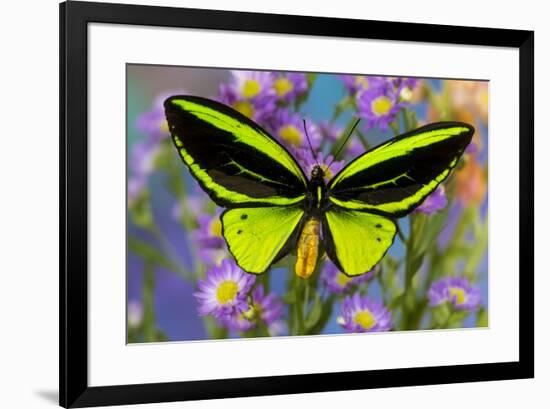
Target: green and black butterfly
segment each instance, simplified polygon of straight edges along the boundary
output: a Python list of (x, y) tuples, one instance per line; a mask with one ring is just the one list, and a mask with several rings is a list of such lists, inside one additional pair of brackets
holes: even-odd
[(308, 177), (290, 153), (261, 127), (237, 111), (218, 102), (195, 96), (173, 96), (165, 101), (165, 111), (172, 138), (180, 156), (202, 188), (218, 206), (226, 208), (221, 217), (223, 235), (236, 262), (246, 272), (258, 274), (265, 272), (273, 263), (297, 248), (296, 274), (306, 278), (313, 272), (321, 245), (338, 268), (350, 277), (368, 272), (379, 262), (393, 242), (397, 228), (393, 219), (410, 214), (448, 176), (471, 140), (474, 130), (469, 124), (455, 122), (441, 122), (428, 125), (394, 138), (366, 152), (348, 164), (326, 184), (322, 167), (316, 165)]

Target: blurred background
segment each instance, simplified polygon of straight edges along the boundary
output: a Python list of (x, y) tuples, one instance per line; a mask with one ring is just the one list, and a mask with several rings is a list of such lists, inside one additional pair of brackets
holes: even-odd
[[(138, 65), (127, 65), (128, 226), (127, 313), (129, 342), (174, 341), (247, 336), (298, 335), (291, 317), (296, 306), (291, 294), (295, 289), (290, 265), (278, 265), (255, 282), (277, 299), (277, 318), (265, 333), (258, 329), (226, 324), (213, 316), (201, 316), (198, 311), (197, 283), (228, 254), (214, 222), (220, 212), (196, 184), (169, 141), (162, 103), (169, 95), (188, 94), (209, 97), (233, 106), (265, 127), (284, 144), (289, 144), (304, 169), (311, 164), (313, 159), (295, 143), (301, 118), (307, 119), (309, 133), (321, 161), (328, 162), (356, 117), (362, 118), (358, 136), (354, 135), (335, 163), (334, 171), (370, 147), (382, 143), (395, 135), (424, 124), (441, 120), (455, 120), (469, 123), (476, 127), (475, 138), (450, 178), (412, 215), (398, 220), (401, 233), (380, 264), (370, 276), (353, 282), (344, 281), (327, 261), (323, 262), (312, 285), (312, 292), (304, 308), (304, 319), (318, 319), (303, 334), (332, 334), (346, 332), (344, 300), (356, 293), (375, 301), (392, 317), (392, 330), (432, 329), (488, 326), (487, 204), (488, 82), (475, 81), (327, 74), (272, 73), (215, 69)], [(248, 80), (256, 81), (262, 90), (250, 89)], [(466, 305), (464, 298), (468, 298), (473, 305)]]

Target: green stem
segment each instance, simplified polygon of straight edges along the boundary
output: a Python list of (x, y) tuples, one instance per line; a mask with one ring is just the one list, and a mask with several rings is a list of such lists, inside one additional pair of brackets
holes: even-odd
[(303, 279), (296, 277), (295, 287), (296, 299), (295, 306), (296, 304), (296, 318), (297, 326), (296, 335), (302, 335), (305, 333), (304, 316), (304, 308), (302, 296), (302, 292), (304, 284), (302, 283)]
[(388, 124), (390, 125), (390, 126), (395, 136), (399, 134), (399, 127), (398, 120), (396, 119)]
[(304, 298), (303, 313), (303, 317), (306, 317), (307, 315), (309, 300), (309, 295), (310, 289), (309, 282), (308, 280), (304, 280), (305, 291), (304, 292)]
[(405, 236), (400, 227), (399, 223), (396, 220), (397, 234), (398, 236), (405, 246), (407, 245), (408, 240)]
[(402, 321), (403, 329), (411, 329), (412, 321), (412, 316), (414, 313), (416, 301), (413, 285), (413, 279), (419, 267), (416, 259), (418, 256), (415, 251), (416, 243), (416, 239), (422, 236), (422, 231), (425, 224), (425, 218), (421, 216), (411, 216), (410, 218), (411, 222), (409, 238), (406, 247), (405, 274), (404, 292), (402, 302)]
[(158, 227), (155, 224), (150, 230), (153, 235), (159, 243), (162, 249), (167, 255), (178, 270), (177, 272), (186, 279), (194, 282), (196, 278), (194, 277), (192, 273), (188, 272), (179, 261), (179, 258), (172, 245), (164, 236)]

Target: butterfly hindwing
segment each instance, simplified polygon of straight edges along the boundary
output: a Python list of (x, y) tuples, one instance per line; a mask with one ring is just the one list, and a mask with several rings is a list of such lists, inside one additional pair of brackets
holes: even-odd
[(277, 207), (261, 207), (230, 209), (225, 211), (221, 217), (223, 229), (222, 230), (230, 251), (239, 266), (244, 270), (250, 273), (260, 274), (267, 270), (272, 263), (283, 256), (290, 250), (290, 246), (284, 246), (298, 232), (304, 210), (296, 206), (279, 206)]
[(306, 178), (302, 170), (288, 151), (259, 126), (240, 113), (220, 103), (204, 98), (192, 96), (173, 96), (165, 101), (165, 111), (172, 139), (182, 160), (189, 168), (192, 175), (197, 179), (201, 186), (218, 205), (223, 207), (260, 206), (264, 205), (281, 206), (293, 205), (303, 200), (307, 184)]
[(456, 122), (441, 122), (422, 127), (393, 139), (365, 153), (344, 167), (329, 183), (330, 199), (333, 204), (341, 208), (364, 211), (394, 217), (402, 217), (414, 210), (450, 173), (471, 140), (474, 130), (470, 125)]
[(323, 236), (325, 249), (329, 257), (342, 272), (349, 276), (361, 275), (369, 271), (379, 262), (393, 242), (396, 232), (396, 225), (391, 219), (378, 215), (352, 210), (335, 208), (326, 212), (323, 222)]

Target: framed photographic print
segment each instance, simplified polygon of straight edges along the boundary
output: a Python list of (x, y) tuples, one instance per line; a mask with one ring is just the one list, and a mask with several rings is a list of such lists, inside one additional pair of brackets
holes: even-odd
[(534, 33), (526, 31), (82, 2), (60, 4), (61, 237), (60, 264), (60, 405), (78, 407), (521, 378), (533, 377), (533, 157)]

